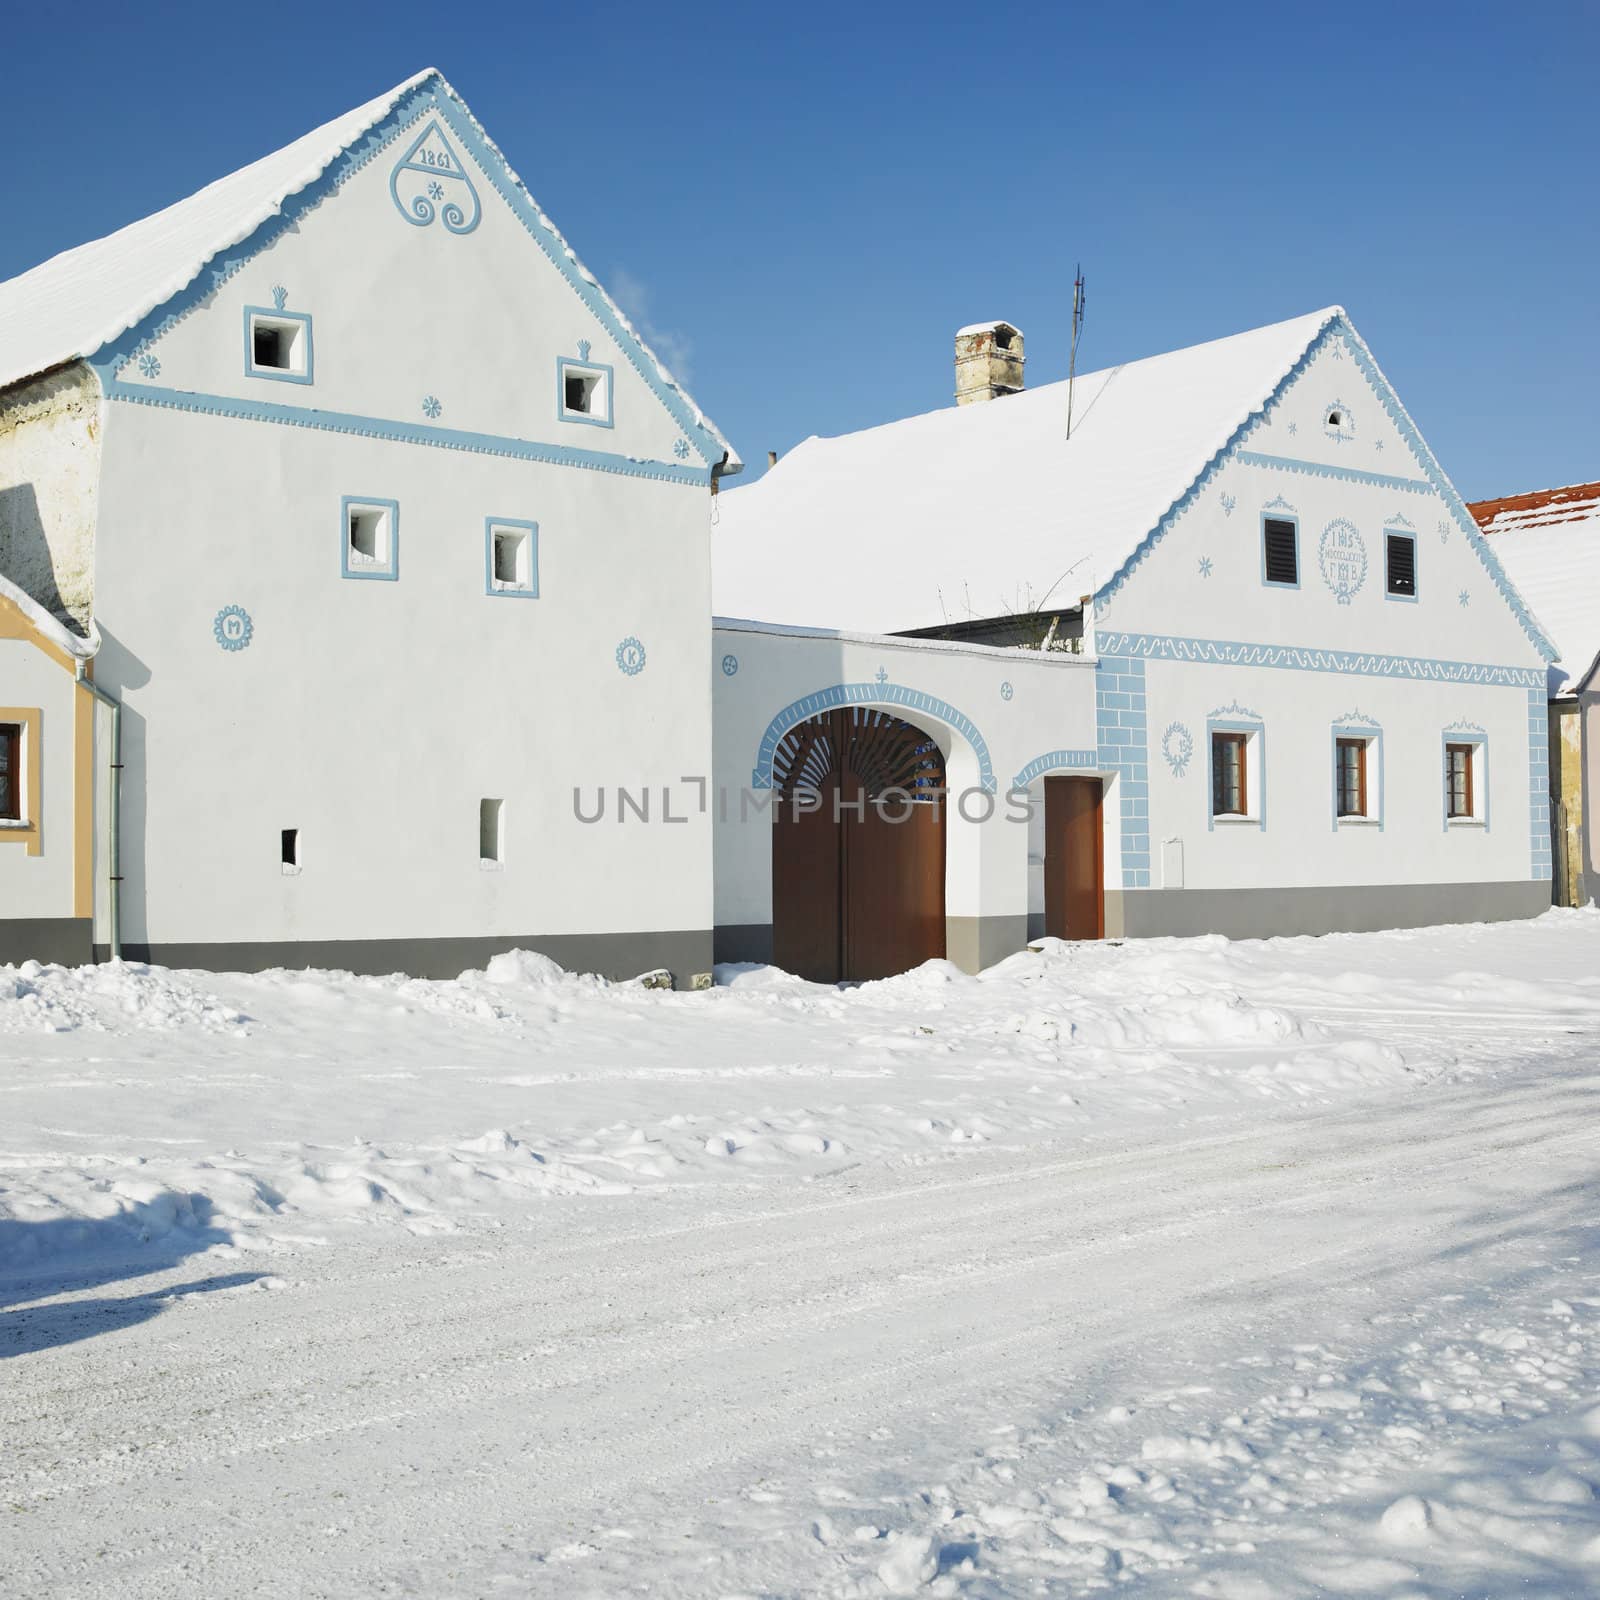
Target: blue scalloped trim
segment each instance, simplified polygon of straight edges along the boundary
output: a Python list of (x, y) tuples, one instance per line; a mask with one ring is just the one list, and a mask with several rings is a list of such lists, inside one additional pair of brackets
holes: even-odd
[(1011, 786), (1012, 790), (1024, 790), (1036, 778), (1048, 772), (1057, 770), (1080, 771), (1097, 771), (1099, 766), (1099, 753), (1097, 749), (1062, 749), (1048, 752), (1031, 760), (1014, 775)]
[(1544, 689), (1547, 677), (1545, 668), (1508, 666), (1344, 650), (1097, 630), (1096, 645), (1101, 657), (1124, 657), (1419, 680)]
[(893, 705), (932, 715), (961, 735), (973, 749), (979, 764), (980, 788), (993, 794), (997, 787), (988, 745), (974, 723), (948, 703), (922, 691), (884, 681), (843, 683), (815, 692), (793, 702), (775, 715), (763, 735), (752, 777), (752, 786), (757, 789), (772, 788), (772, 765), (780, 740), (794, 725), (824, 711), (851, 705)]
[(258, 401), (164, 389), (141, 385), (118, 386), (106, 396), (119, 401), (202, 414), (374, 438), (389, 441), (580, 468), (618, 475), (703, 487), (710, 482), (711, 469), (644, 460), (611, 453), (414, 423)]

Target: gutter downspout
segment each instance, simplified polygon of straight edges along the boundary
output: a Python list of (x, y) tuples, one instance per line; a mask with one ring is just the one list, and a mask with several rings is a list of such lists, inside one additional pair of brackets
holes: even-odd
[(120, 906), (120, 819), (121, 733), (122, 706), (118, 700), (96, 684), (86, 673), (87, 662), (80, 658), (76, 664), (76, 682), (109, 708), (111, 719), (110, 751), (109, 755), (108, 934), (110, 960), (120, 961), (122, 957)]

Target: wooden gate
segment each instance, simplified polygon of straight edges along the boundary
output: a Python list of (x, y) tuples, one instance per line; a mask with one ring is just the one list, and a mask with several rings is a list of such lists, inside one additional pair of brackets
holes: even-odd
[(1045, 846), (1044, 871), (1046, 935), (1066, 939), (1098, 939), (1104, 936), (1102, 784), (1099, 778), (1051, 777), (1045, 779)]
[(775, 964), (813, 981), (864, 980), (892, 975), (945, 954), (944, 885), (945, 848), (944, 759), (928, 734), (884, 712), (863, 706), (826, 712), (792, 728), (780, 742), (773, 761), (774, 807), (772, 872)]

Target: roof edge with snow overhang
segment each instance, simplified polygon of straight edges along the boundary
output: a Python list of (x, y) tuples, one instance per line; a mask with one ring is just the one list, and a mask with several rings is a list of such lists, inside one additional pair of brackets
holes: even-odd
[[(737, 453), (648, 344), (547, 216), (471, 111), (438, 69), (429, 67), (356, 109), (165, 209), (116, 232), (48, 260), (0, 286), (0, 349), (25, 352), (0, 368), (0, 389), (76, 360), (87, 361), (106, 382), (139, 353), (141, 345), (172, 327), (408, 128), (431, 111), (440, 115), (475, 158), (483, 174), (691, 440), (711, 470), (730, 476), (743, 465)], [(130, 285), (117, 310), (88, 323), (63, 315), (60, 328), (36, 326), (36, 307), (40, 297), (85, 280)], [(139, 279), (140, 252), (172, 232), (181, 237), (187, 227), (193, 248), (179, 258), (150, 260), (146, 278)], [(241, 188), (239, 204), (210, 225), (207, 202), (227, 186)], [(238, 183), (256, 168), (263, 169), (259, 190)], [(14, 338), (8, 321), (27, 333)]]
[(72, 632), (55, 616), (12, 581), (0, 573), (0, 607), (8, 606), (16, 610), (29, 630), (37, 636), (39, 643), (74, 662), (91, 660), (99, 650), (99, 636), (86, 638)]

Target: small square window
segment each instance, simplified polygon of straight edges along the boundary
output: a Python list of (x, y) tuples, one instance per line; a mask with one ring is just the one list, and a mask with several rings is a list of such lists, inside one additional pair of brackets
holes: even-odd
[(1411, 535), (1388, 532), (1385, 537), (1386, 557), (1386, 592), (1388, 596), (1406, 599), (1415, 599), (1417, 594), (1416, 541)]
[(391, 500), (345, 496), (341, 501), (342, 575), (348, 578), (396, 579), (398, 575), (398, 503)]
[(607, 427), (612, 427), (612, 368), (608, 365), (562, 358), (558, 362), (558, 381), (557, 392), (558, 414), (561, 420)]
[(248, 376), (304, 383), (312, 382), (312, 323), (309, 315), (247, 307), (245, 311), (245, 341), (246, 371)]
[(486, 523), (486, 592), (492, 595), (538, 598), (538, 528), (536, 523), (506, 519), (488, 519)]
[(503, 835), (504, 801), (497, 798), (485, 798), (480, 800), (479, 828), (480, 864), (484, 866), (497, 865), (503, 861)]

